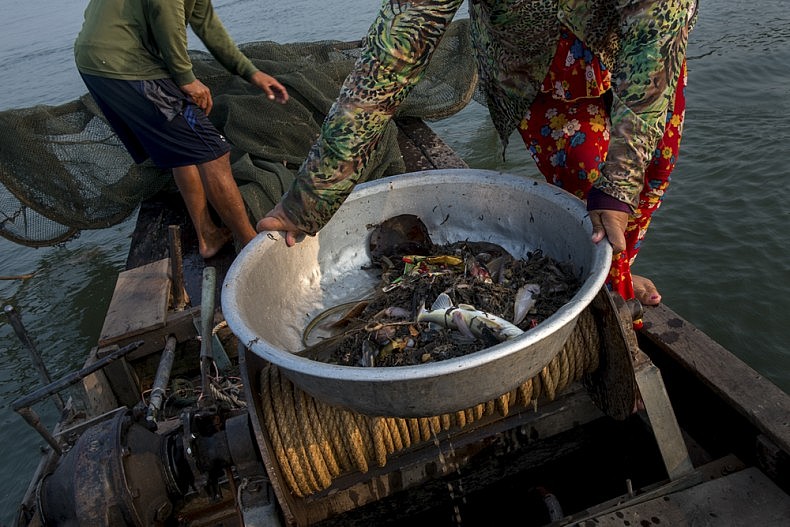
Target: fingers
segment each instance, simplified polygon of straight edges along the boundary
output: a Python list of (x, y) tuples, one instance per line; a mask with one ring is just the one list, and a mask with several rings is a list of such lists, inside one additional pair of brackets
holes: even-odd
[(286, 88), (278, 82), (272, 78), (269, 82), (261, 86), (261, 89), (266, 93), (269, 100), (275, 100), (280, 103), (284, 104), (288, 101), (289, 97)]
[(280, 103), (283, 104), (287, 102), (289, 98), (287, 90), (282, 84), (273, 77), (258, 70), (251, 78), (251, 82), (260, 88), (266, 94), (268, 99), (275, 100)]
[(590, 217), (593, 229), (592, 240), (594, 243), (598, 243), (606, 237), (611, 245), (612, 249), (615, 254), (622, 252), (626, 249), (625, 236), (625, 232), (629, 216), (627, 212), (603, 209), (590, 211)]
[(258, 221), (256, 225), (256, 231), (259, 233), (265, 231), (279, 231), (286, 230), (284, 226), (282, 221), (278, 218), (271, 216), (266, 216)]
[(606, 234), (601, 217), (600, 211), (590, 211), (590, 217), (593, 229), (592, 238), (593, 243), (598, 243), (603, 240)]
[(275, 80), (273, 87), (278, 93), (275, 99), (282, 104), (285, 104), (289, 100), (289, 96), (286, 88)]
[(208, 90), (204, 97), (201, 98), (198, 104), (207, 116), (210, 113), (213, 107), (213, 98)]
[(286, 239), (285, 237), (287, 247), (293, 247), (297, 242), (302, 240), (297, 238), (299, 238), (299, 237), (297, 233), (293, 231), (287, 231), (286, 234)]
[(286, 245), (289, 247), (293, 247), (296, 243), (296, 232), (289, 230), (284, 226), (282, 221), (275, 217), (267, 216), (259, 220), (255, 227), (257, 232), (271, 231), (284, 232)]
[(213, 107), (213, 100), (210, 89), (197, 79), (196, 80), (188, 84), (180, 86), (180, 89), (189, 96), (196, 105), (208, 115)]
[(627, 226), (629, 214), (621, 211), (603, 210), (601, 218), (606, 235), (610, 242), (614, 253), (616, 254), (626, 250), (625, 233)]
[(304, 235), (286, 215), (280, 203), (278, 203), (273, 210), (269, 212), (266, 216), (257, 222), (256, 227), (256, 232), (271, 231), (279, 231), (285, 233), (285, 242), (288, 247), (292, 247), (303, 239)]

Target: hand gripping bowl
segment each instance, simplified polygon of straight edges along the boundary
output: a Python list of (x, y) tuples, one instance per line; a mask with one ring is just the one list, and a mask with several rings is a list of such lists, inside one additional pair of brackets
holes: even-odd
[[(396, 417), (428, 417), (466, 409), (504, 394), (538, 373), (561, 350), (581, 313), (604, 285), (612, 254), (608, 243), (592, 244), (592, 228), (583, 202), (555, 186), (526, 177), (484, 170), (453, 169), (416, 172), (359, 184), (328, 224), (317, 234), (288, 249), (279, 232), (262, 232), (240, 252), (226, 276), (221, 296), (224, 315), (231, 330), (250, 351), (276, 365), (296, 386), (321, 401), (369, 415)], [(316, 315), (333, 306), (365, 297), (379, 281), (376, 272), (369, 270), (368, 238), (371, 227), (399, 214), (416, 214), (426, 225), (434, 243), (444, 244), (462, 240), (496, 242), (517, 258), (526, 258), (528, 252), (538, 249), (557, 260), (572, 263), (583, 285), (571, 301), (530, 331), (514, 339), (465, 356), (414, 366), (386, 367), (360, 367), (333, 365), (299, 356), (303, 330)]]

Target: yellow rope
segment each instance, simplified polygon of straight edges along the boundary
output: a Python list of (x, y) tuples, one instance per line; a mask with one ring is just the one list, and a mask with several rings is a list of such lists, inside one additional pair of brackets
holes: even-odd
[(314, 434), (311, 423), (315, 419), (307, 412), (308, 408), (304, 401), (306, 397), (303, 391), (293, 391), (294, 405), (296, 412), (295, 420), (299, 423), (301, 432), (301, 437), (304, 438), (306, 455), (309, 460), (318, 484), (317, 490), (330, 486), (332, 479), (329, 469), (325, 461), (321, 447)]
[[(311, 473), (305, 473), (304, 467), (310, 465), (303, 463), (304, 457), (304, 447), (299, 438), (295, 433), (295, 427), (292, 400), (286, 390), (292, 387), (291, 383), (280, 375), (279, 370), (272, 375), (272, 394), (279, 394), (275, 401), (275, 409), (282, 418), (279, 422), (278, 431), (295, 480), (300, 493), (304, 495), (312, 494), (318, 486)], [(289, 426), (282, 426), (282, 423), (289, 423)]]
[(388, 427), (391, 438), (392, 436), (393, 453), (404, 449), (404, 442), (401, 436), (399, 427), (397, 424), (396, 419), (390, 417), (386, 419), (386, 423)]
[[(323, 417), (322, 421), (328, 423), (327, 437), (336, 439), (343, 429), (342, 421), (342, 413), (330, 410), (331, 407), (320, 401), (314, 399), (314, 403), (319, 415)], [(346, 447), (347, 442), (334, 440), (332, 443), (333, 448), (337, 454), (342, 472), (348, 472), (353, 470), (357, 467), (349, 451)]]
[(317, 411), (314, 398), (310, 397), (305, 393), (301, 391), (301, 398), (307, 413), (311, 416), (306, 418), (312, 427), (314, 436), (320, 448), (331, 477), (336, 477), (341, 474), (340, 463), (326, 433), (326, 430), (321, 419), (317, 417)]
[[(293, 493), (299, 497), (303, 497), (304, 495), (297, 484), (282, 442), (280, 437), (276, 419), (272, 418), (264, 418), (265, 425), (276, 457), (283, 477)], [(263, 390), (262, 403), (263, 416), (273, 416), (280, 414), (276, 410), (272, 402), (278, 398), (272, 391), (273, 383), (271, 378), (277, 374), (274, 368), (267, 368), (262, 371), (261, 378), (262, 386), (268, 387)]]
[(567, 387), (598, 367), (598, 328), (592, 315), (585, 309), (561, 351), (534, 377), (525, 381), (515, 389), (496, 398), (471, 407), (442, 415), (422, 418), (371, 417), (328, 405), (313, 398), (296, 387), (273, 366), (269, 366), (261, 372), (262, 412), (270, 444), (286, 485), (295, 496), (304, 497), (329, 487), (338, 476), (356, 471), (366, 473), (372, 465), (383, 467), (392, 454), (434, 439), (442, 431), (464, 428), (485, 417), (496, 413), (505, 418), (513, 408), (534, 406), (541, 397), (551, 401)]
[(466, 418), (466, 412), (464, 411), (459, 411), (455, 413), (456, 421), (456, 425), (460, 428), (465, 427), (467, 423)]
[(351, 435), (348, 436), (347, 451), (355, 461), (357, 470), (364, 473), (368, 471), (368, 464), (362, 434), (352, 413), (344, 410), (340, 410), (343, 419), (344, 429)]
[(410, 433), (409, 420), (405, 419), (395, 419), (394, 421), (398, 427), (401, 439), (403, 449), (409, 448), (412, 444), (412, 439)]

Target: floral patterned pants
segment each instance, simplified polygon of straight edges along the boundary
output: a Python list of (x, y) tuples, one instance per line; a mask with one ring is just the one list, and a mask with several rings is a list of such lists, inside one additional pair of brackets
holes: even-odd
[[(609, 143), (610, 121), (604, 96), (579, 98), (568, 101), (556, 98), (552, 92), (541, 92), (532, 104), (519, 129), (526, 146), (546, 180), (584, 199), (597, 178), (605, 162)], [(630, 268), (638, 253), (654, 212), (660, 207), (671, 179), (671, 174), (677, 161), (685, 107), (686, 67), (684, 63), (680, 76), (673, 107), (667, 115), (665, 132), (644, 175), (644, 185), (640, 194), (638, 208), (630, 217), (625, 234), (627, 248), (623, 253), (615, 254), (607, 281), (608, 286), (627, 300), (635, 298)]]

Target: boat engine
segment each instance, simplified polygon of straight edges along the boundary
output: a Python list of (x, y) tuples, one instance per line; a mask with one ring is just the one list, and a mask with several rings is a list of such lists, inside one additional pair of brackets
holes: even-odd
[[(193, 409), (183, 413), (171, 431), (162, 433), (149, 429), (144, 418), (137, 417), (131, 410), (117, 412), (114, 416), (86, 430), (63, 457), (55, 470), (41, 481), (37, 493), (37, 504), (45, 525), (138, 526), (163, 525), (174, 513), (178, 504), (190, 495), (201, 495), (212, 501), (221, 500), (219, 480), (233, 468), (240, 477), (260, 477), (265, 473), (251, 433), (247, 412), (225, 418), (212, 409)], [(195, 493), (198, 480), (202, 483), (202, 492)]]

